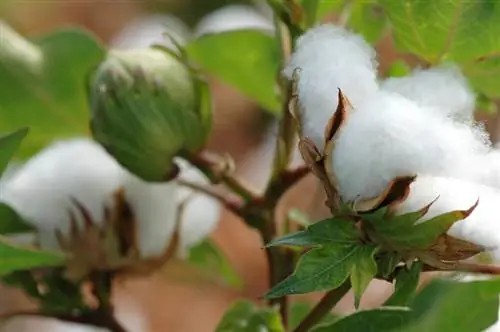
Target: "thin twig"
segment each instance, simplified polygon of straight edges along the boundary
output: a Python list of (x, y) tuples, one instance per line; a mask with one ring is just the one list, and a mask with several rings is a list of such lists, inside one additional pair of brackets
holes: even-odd
[(335, 289), (328, 292), (304, 319), (299, 325), (293, 332), (304, 332), (309, 331), (313, 327), (327, 315), (335, 306), (347, 293), (351, 289), (351, 284), (349, 280), (347, 280), (339, 287)]
[(256, 195), (235, 177), (231, 174), (231, 170), (224, 169), (220, 169), (224, 161), (205, 151), (204, 151), (196, 155), (191, 155), (185, 156), (186, 160), (199, 170), (214, 184), (222, 183), (232, 191), (248, 202), (254, 199)]
[(201, 185), (188, 181), (182, 179), (178, 179), (177, 182), (181, 185), (189, 188), (194, 190), (194, 191), (202, 193), (207, 195), (215, 199), (225, 206), (231, 212), (238, 216), (242, 216), (242, 209), (243, 205), (242, 202), (234, 197), (224, 194), (206, 186)]

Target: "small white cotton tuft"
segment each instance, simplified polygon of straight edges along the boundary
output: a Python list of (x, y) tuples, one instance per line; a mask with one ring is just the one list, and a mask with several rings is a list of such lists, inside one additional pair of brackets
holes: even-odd
[[(216, 227), (220, 218), (221, 210), (220, 203), (216, 200), (208, 195), (197, 192), (187, 187), (179, 186), (176, 197), (176, 201), (181, 207), (180, 224), (180, 248), (179, 255), (185, 255), (188, 249), (197, 244), (209, 235)], [(185, 181), (203, 186), (209, 185), (208, 181), (202, 173), (188, 164), (185, 160), (176, 159), (176, 163), (180, 166), (181, 171), (179, 178)]]
[(296, 49), (283, 74), (290, 80), (295, 69), (300, 67), (298, 89), (302, 119), (303, 134), (313, 140), (320, 149), (323, 147), (323, 135), (326, 124), (336, 109), (338, 102), (338, 89), (340, 88), (355, 108), (359, 106), (378, 89), (376, 74), (377, 65), (375, 52), (366, 42), (363, 38), (342, 28), (327, 24), (310, 30), (298, 39)]
[(104, 208), (114, 191), (120, 187), (123, 174), (122, 168), (107, 153), (101, 146), (89, 139), (81, 138), (58, 142), (50, 146), (31, 159), (1, 183), (0, 200), (9, 204), (20, 214), (40, 230), (40, 240), (42, 246), (54, 249), (58, 247), (54, 232), (58, 228), (64, 233), (69, 230), (70, 211), (73, 211), (79, 220), (81, 216), (70, 198), (78, 200), (90, 213), (95, 222), (102, 222)]
[(255, 8), (251, 6), (234, 4), (226, 6), (206, 15), (202, 19), (197, 25), (195, 29), (195, 35), (199, 36), (227, 31), (249, 29), (262, 31), (268, 33), (274, 33), (274, 27), (273, 22)]
[(147, 48), (153, 45), (162, 45), (175, 50), (175, 46), (170, 37), (174, 38), (176, 42), (182, 45), (192, 38), (192, 33), (187, 25), (180, 19), (174, 16), (161, 14), (163, 15), (156, 14), (141, 17), (133, 21), (122, 30), (111, 42), (112, 47), (118, 49), (126, 49)]
[(389, 78), (381, 83), (381, 89), (389, 91), (395, 92), (415, 102), (421, 106), (433, 108), (433, 111), (464, 121), (469, 121), (473, 119), (475, 103), (475, 96), (471, 88), (465, 78), (457, 67), (450, 65), (443, 65), (443, 66), (422, 70), (416, 70), (410, 75), (403, 77)]
[(438, 197), (422, 220), (427, 220), (440, 214), (456, 210), (466, 210), (473, 206), (479, 198), (479, 204), (469, 217), (457, 223), (447, 232), (452, 236), (480, 245), (493, 250), (493, 254), (496, 260), (500, 259), (500, 224), (497, 217), (498, 213), (498, 205), (500, 201), (500, 190), (483, 185), (468, 181), (444, 177), (418, 176), (416, 180), (410, 187), (410, 195), (398, 208), (397, 213), (406, 213), (420, 209), (431, 202)]
[(468, 125), (451, 121), (443, 117), (436, 116), (422, 109), (412, 102), (395, 93), (381, 92), (349, 115), (345, 124), (341, 129), (332, 155), (333, 161), (333, 169), (337, 178), (342, 198), (347, 201), (376, 197), (381, 193), (391, 180), (398, 176), (429, 174), (439, 176), (464, 177), (468, 176), (470, 161), (478, 154), (489, 150), (479, 134)]
[(141, 257), (154, 257), (161, 256), (171, 241), (175, 228), (177, 215), (176, 194), (178, 188), (176, 182), (160, 183), (156, 183), (146, 182), (130, 174), (124, 182), (124, 186), (125, 197), (132, 209), (137, 222), (136, 237)]

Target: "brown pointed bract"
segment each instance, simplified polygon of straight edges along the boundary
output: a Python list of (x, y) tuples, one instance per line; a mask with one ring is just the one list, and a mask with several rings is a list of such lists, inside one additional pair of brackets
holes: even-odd
[(334, 112), (332, 116), (329, 120), (325, 129), (324, 136), (325, 144), (333, 140), (346, 120), (348, 115), (348, 108), (351, 107), (351, 104), (342, 92), (341, 89), (338, 89), (338, 103), (336, 111)]
[(361, 212), (367, 212), (375, 210), (386, 206), (390, 208), (399, 204), (403, 202), (408, 196), (410, 192), (410, 186), (415, 180), (417, 176), (401, 176), (403, 177), (398, 177), (392, 180), (380, 195), (376, 197), (356, 202), (354, 207), (356, 211)]

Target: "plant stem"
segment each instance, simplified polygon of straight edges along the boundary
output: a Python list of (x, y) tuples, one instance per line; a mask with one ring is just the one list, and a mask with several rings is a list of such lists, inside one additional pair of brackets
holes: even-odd
[(233, 192), (243, 198), (247, 203), (257, 198), (255, 194), (237, 179), (230, 174), (230, 170), (224, 169), (221, 170), (222, 163), (220, 159), (216, 160), (214, 156), (204, 151), (199, 154), (184, 156), (186, 160), (199, 170), (214, 184), (222, 183)]
[(339, 287), (335, 289), (328, 292), (304, 319), (299, 325), (293, 332), (304, 332), (308, 331), (318, 323), (325, 315), (329, 313), (351, 288), (350, 280), (347, 280)]
[(211, 188), (187, 181), (178, 178), (177, 182), (181, 185), (192, 189), (198, 192), (203, 193), (215, 199), (225, 206), (231, 212), (238, 216), (242, 216), (242, 211), (243, 205), (241, 201), (236, 199), (233, 197), (216, 191)]

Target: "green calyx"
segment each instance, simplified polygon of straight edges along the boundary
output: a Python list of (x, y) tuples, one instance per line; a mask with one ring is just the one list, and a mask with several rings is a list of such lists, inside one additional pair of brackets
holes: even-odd
[(129, 171), (146, 181), (167, 181), (175, 169), (173, 157), (182, 153), (195, 153), (203, 147), (210, 129), (211, 119), (211, 108), (207, 86), (183, 62), (173, 55), (158, 49), (145, 49), (110, 52), (107, 59), (99, 66), (94, 76), (90, 90), (91, 130), (95, 139)]

